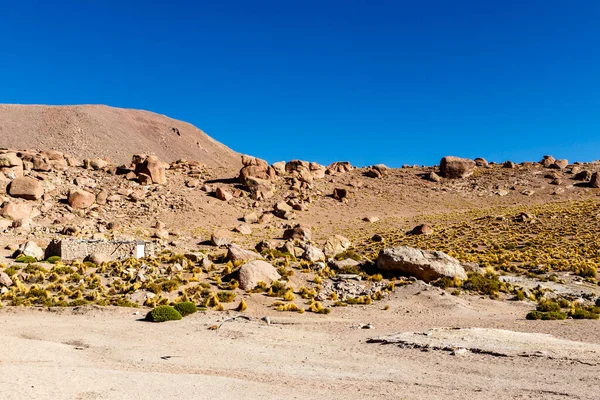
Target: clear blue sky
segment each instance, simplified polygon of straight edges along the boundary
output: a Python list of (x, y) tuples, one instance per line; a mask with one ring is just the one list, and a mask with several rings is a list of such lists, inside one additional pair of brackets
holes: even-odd
[(436, 164), (442, 155), (482, 156), (492, 160), (537, 160), (547, 153), (575, 160), (600, 159), (600, 2), (552, 0), (455, 1), (279, 0), (168, 1), (0, 0), (0, 103), (72, 104), (93, 103), (149, 110), (190, 122), (236, 150), (273, 161), (296, 158), (327, 162), (343, 159), (360, 166), (381, 162), (395, 167), (405, 163)]

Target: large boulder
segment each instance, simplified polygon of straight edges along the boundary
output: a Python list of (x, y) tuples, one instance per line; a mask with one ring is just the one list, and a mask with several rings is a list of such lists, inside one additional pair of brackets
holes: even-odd
[(15, 254), (15, 256), (21, 255), (29, 256), (33, 257), (39, 261), (44, 259), (45, 251), (36, 243), (32, 241), (27, 241), (19, 246), (19, 248)]
[(245, 166), (240, 170), (239, 177), (240, 182), (244, 185), (249, 185), (249, 178), (257, 178), (263, 180), (272, 180), (276, 179), (276, 173), (274, 169), (270, 167), (261, 165), (249, 165)]
[(353, 167), (349, 162), (343, 161), (345, 162), (335, 162), (328, 166), (326, 173), (330, 175), (342, 174), (350, 171), (354, 168)]
[(232, 199), (233, 198), (233, 194), (229, 191), (226, 189), (220, 187), (216, 189), (215, 194), (216, 198), (223, 201), (228, 201)]
[(264, 258), (261, 255), (253, 251), (247, 250), (244, 249), (235, 244), (229, 244), (228, 247), (228, 252), (226, 257), (228, 261), (235, 262), (233, 263), (242, 261), (245, 262)]
[(466, 279), (467, 275), (461, 263), (457, 260), (440, 251), (431, 251), (408, 247), (409, 246), (399, 246), (401, 247), (387, 248), (379, 253), (376, 264), (378, 269), (383, 272), (392, 272), (415, 277), (416, 278), (428, 282), (444, 277)]
[(589, 184), (592, 188), (600, 188), (600, 173), (596, 172), (594, 172), (591, 177)]
[(545, 155), (541, 161), (539, 162), (543, 167), (548, 168), (556, 162), (554, 161), (556, 161), (554, 157), (550, 155)]
[(9, 287), (13, 285), (13, 282), (9, 275), (4, 272), (0, 272), (0, 286)]
[(268, 163), (266, 161), (259, 158), (247, 155), (243, 155), (241, 156), (242, 160), (242, 164), (245, 166), (257, 166), (262, 167), (266, 169), (268, 167)]
[(166, 184), (166, 169), (169, 165), (161, 161), (160, 161), (158, 157), (152, 155), (148, 156), (138, 155), (134, 155), (132, 161), (135, 166), (135, 172), (139, 177), (141, 173), (142, 174), (148, 175), (151, 179), (153, 183), (158, 184)]
[(13, 167), (22, 166), (23, 165), (22, 161), (17, 155), (17, 154), (13, 152), (8, 152), (10, 153), (6, 153), (0, 154), (0, 168), (9, 168)]
[(232, 240), (231, 232), (225, 229), (220, 229), (216, 231), (211, 235), (211, 241), (213, 245), (218, 246), (222, 246), (229, 245)]
[(95, 203), (96, 197), (93, 193), (80, 189), (76, 190), (71, 190), (68, 197), (68, 202), (70, 206), (76, 209), (84, 209), (89, 207)]
[(0, 171), (6, 178), (12, 179), (23, 176), (23, 171), (24, 169), (22, 160), (18, 157), (16, 153), (12, 152), (6, 153), (0, 153)]
[(37, 200), (41, 198), (44, 194), (44, 190), (43, 185), (41, 181), (34, 178), (28, 177), (18, 177), (20, 178), (13, 179), (11, 183), (8, 188), (8, 194), (13, 197), (17, 198), (21, 198), (29, 200)]
[(238, 272), (239, 287), (243, 290), (250, 290), (255, 288), (259, 282), (263, 282), (269, 285), (274, 281), (280, 279), (281, 277), (276, 268), (268, 262), (261, 260), (255, 260), (241, 266)]
[(311, 241), (311, 231), (310, 227), (298, 224), (295, 227), (285, 230), (283, 236), (284, 239), (288, 239), (304, 241)]
[(245, 183), (250, 191), (252, 199), (257, 200), (265, 200), (271, 198), (275, 195), (275, 186), (270, 180), (262, 179), (254, 177), (247, 177)]
[(313, 262), (324, 261), (325, 259), (325, 255), (322, 250), (315, 246), (310, 245), (306, 245), (305, 247), (304, 245), (304, 251), (302, 255), (302, 258), (308, 261)]
[(558, 159), (560, 160), (556, 160), (551, 166), (550, 164), (550, 168), (562, 170), (566, 168), (569, 164), (567, 159)]
[(462, 158), (451, 156), (446, 156), (441, 159), (440, 164), (440, 175), (445, 178), (456, 179), (464, 178), (470, 176), (473, 172), (476, 165), (475, 161), (466, 158)]
[(335, 235), (328, 238), (325, 244), (323, 249), (326, 256), (332, 257), (345, 251), (352, 245), (349, 239), (343, 236), (339, 235)]
[(31, 218), (33, 213), (33, 209), (30, 204), (22, 203), (18, 203), (11, 201), (4, 203), (0, 208), (0, 216), (7, 218), (13, 221), (19, 220), (27, 218)]

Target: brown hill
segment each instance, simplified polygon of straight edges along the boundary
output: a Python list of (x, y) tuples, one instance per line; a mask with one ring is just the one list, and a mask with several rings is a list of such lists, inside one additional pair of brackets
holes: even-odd
[(34, 105), (0, 105), (0, 147), (23, 149), (53, 149), (81, 158), (93, 156), (107, 158), (116, 163), (126, 163), (131, 161), (131, 155), (138, 153), (154, 154), (166, 161), (174, 161), (180, 158), (198, 161), (214, 167), (237, 167), (241, 164), (239, 154), (215, 140), (191, 124), (147, 111), (117, 108), (100, 105), (56, 106)]

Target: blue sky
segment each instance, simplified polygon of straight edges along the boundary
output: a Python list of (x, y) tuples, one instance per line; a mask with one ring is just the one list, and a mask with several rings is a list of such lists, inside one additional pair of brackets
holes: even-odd
[(0, 0), (0, 103), (71, 104), (91, 103), (149, 110), (190, 122), (237, 151), (274, 161), (298, 158), (326, 163), (344, 159), (361, 166), (381, 162), (394, 166), (409, 164), (436, 164), (442, 155), (482, 156), (492, 160), (538, 160), (545, 154), (587, 162), (600, 157), (600, 1), (567, 1), (550, 0), (456, 1), (279, 0), (163, 1)]

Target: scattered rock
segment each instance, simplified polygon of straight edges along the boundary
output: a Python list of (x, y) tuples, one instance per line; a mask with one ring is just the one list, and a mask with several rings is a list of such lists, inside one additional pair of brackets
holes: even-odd
[(167, 182), (166, 177), (166, 169), (169, 165), (160, 161), (158, 157), (152, 155), (148, 156), (144, 155), (134, 155), (132, 159), (132, 163), (135, 167), (135, 173), (139, 176), (140, 174), (144, 174), (150, 177), (153, 183), (158, 184), (164, 184)]
[(432, 171), (430, 172), (424, 176), (425, 179), (430, 181), (438, 183), (442, 181), (442, 179), (439, 175)]
[(96, 198), (94, 194), (84, 190), (78, 189), (79, 190), (74, 190), (70, 192), (68, 198), (68, 202), (70, 206), (76, 209), (85, 209), (90, 207), (95, 202)]
[(232, 239), (231, 234), (228, 230), (224, 229), (219, 229), (213, 233), (211, 237), (211, 242), (216, 246), (220, 246), (218, 247), (224, 246), (230, 244)]
[(247, 250), (244, 249), (235, 244), (231, 244), (226, 247), (228, 247), (227, 260), (233, 262), (233, 263), (242, 261), (245, 262), (254, 260), (263, 259), (261, 255), (253, 251)]
[(335, 188), (333, 194), (334, 199), (338, 200), (339, 201), (343, 201), (347, 198), (348, 194), (347, 190), (345, 189)]
[(304, 248), (304, 253), (302, 254), (302, 258), (306, 260), (311, 262), (324, 261), (325, 259), (325, 254), (318, 247), (310, 245), (305, 245)]
[(593, 173), (590, 179), (589, 185), (593, 188), (600, 188), (600, 173), (596, 172), (594, 173)]
[(241, 224), (234, 229), (235, 231), (244, 235), (248, 235), (252, 234), (252, 230), (249, 225), (245, 224)]
[(41, 198), (44, 194), (44, 190), (43, 185), (41, 181), (30, 177), (22, 177), (13, 179), (9, 186), (8, 191), (9, 195), (15, 198), (22, 198), (28, 200), (37, 200)]
[(283, 236), (284, 239), (290, 239), (304, 241), (311, 241), (311, 231), (310, 227), (298, 224), (294, 227), (290, 229), (285, 230)]
[(238, 278), (241, 290), (247, 290), (254, 289), (260, 281), (270, 285), (273, 281), (281, 279), (281, 277), (276, 268), (268, 262), (261, 260), (255, 260), (241, 266), (238, 273)]
[(459, 261), (440, 251), (430, 251), (408, 247), (409, 246), (399, 246), (401, 247), (387, 248), (381, 251), (377, 259), (377, 268), (382, 271), (391, 272), (395, 272), (415, 277), (426, 282), (430, 282), (442, 277), (457, 277), (465, 280), (467, 276)]
[(577, 173), (573, 176), (573, 180), (582, 181), (590, 181), (592, 177), (592, 173), (590, 171), (584, 170)]
[(552, 165), (551, 163), (550, 168), (561, 170), (565, 169), (569, 164), (567, 159), (559, 159), (561, 160), (556, 160)]
[(224, 201), (228, 201), (232, 199), (233, 197), (233, 195), (228, 191), (227, 190), (220, 187), (218, 188), (217, 188), (215, 192), (215, 196), (220, 200)]
[(352, 165), (348, 162), (335, 162), (328, 166), (326, 173), (330, 175), (342, 174), (350, 171), (353, 169)]
[(1, 272), (0, 270), (0, 285), (4, 286), (5, 287), (9, 287), (13, 285), (13, 282), (11, 278), (5, 272)]
[(19, 203), (12, 201), (7, 201), (0, 208), (0, 215), (13, 221), (32, 217), (33, 212), (33, 208), (29, 204), (23, 203)]
[(16, 257), (20, 254), (33, 257), (39, 261), (44, 259), (45, 252), (38, 244), (32, 241), (28, 241), (20, 245), (15, 255)]
[(107, 255), (103, 253), (93, 253), (86, 258), (86, 261), (89, 261), (98, 266), (100, 266), (104, 263), (107, 263), (111, 261), (111, 258)]
[(469, 176), (473, 174), (475, 166), (475, 161), (466, 158), (462, 158), (451, 156), (446, 156), (441, 159), (440, 164), (440, 175), (446, 178), (455, 179), (461, 179)]
[(489, 164), (487, 160), (483, 158), (479, 157), (474, 160), (477, 167), (488, 167)]
[(545, 155), (541, 161), (539, 162), (543, 167), (548, 168), (555, 163), (556, 160), (555, 160), (553, 156), (549, 155)]
[(425, 224), (424, 224), (414, 227), (410, 234), (417, 235), (429, 235), (433, 233), (433, 227), (430, 227), (432, 226)]
[(325, 243), (323, 250), (324, 250), (324, 254), (328, 257), (333, 257), (338, 254), (342, 253), (348, 249), (351, 245), (351, 241), (347, 238), (343, 236), (339, 235), (336, 235), (329, 237)]
[(363, 218), (363, 221), (371, 223), (375, 223), (380, 221), (380, 218), (376, 216), (368, 216)]
[(247, 177), (246, 180), (246, 184), (251, 193), (252, 199), (257, 200), (264, 200), (272, 198), (275, 194), (275, 185), (271, 181), (254, 177)]

